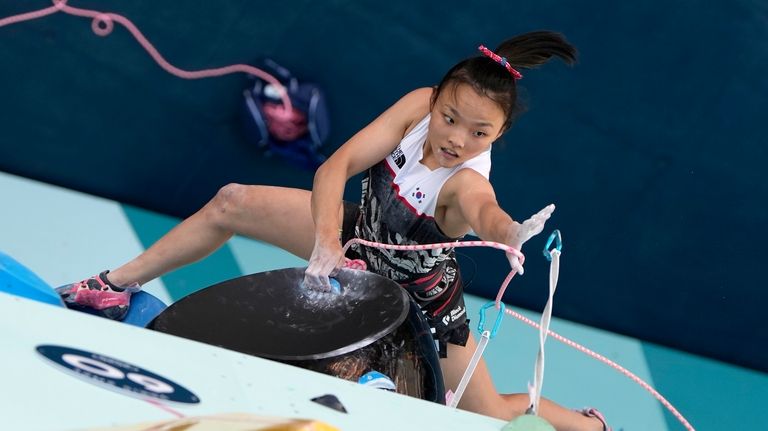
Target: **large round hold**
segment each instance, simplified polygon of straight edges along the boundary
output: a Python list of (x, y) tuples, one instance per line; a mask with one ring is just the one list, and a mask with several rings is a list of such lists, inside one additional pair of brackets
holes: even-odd
[(343, 270), (335, 277), (340, 287), (328, 292), (312, 290), (302, 284), (305, 268), (288, 268), (244, 276), (214, 285), (194, 293), (172, 304), (151, 323), (147, 328), (253, 355), (276, 360), (349, 380), (364, 382), (371, 372), (390, 380), (398, 392), (444, 404), (444, 386), (431, 331), (418, 307), (398, 284), (384, 277), (364, 271)]
[(174, 303), (149, 325), (152, 329), (266, 358), (296, 360), (325, 358), (349, 352), (369, 344), (390, 332), (405, 320), (408, 310), (408, 297), (404, 290), (391, 280), (368, 272), (347, 270), (341, 271), (336, 278), (341, 286), (341, 292), (322, 292), (303, 286), (304, 268), (288, 268), (244, 276), (223, 282), (198, 291)]

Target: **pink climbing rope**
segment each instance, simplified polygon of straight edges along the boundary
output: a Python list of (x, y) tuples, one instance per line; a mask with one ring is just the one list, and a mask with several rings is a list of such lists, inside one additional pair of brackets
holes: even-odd
[[(675, 416), (688, 431), (695, 431), (694, 429), (681, 413), (664, 397), (649, 384), (633, 373), (620, 365), (601, 355), (553, 331), (548, 330), (547, 334), (557, 340), (615, 369), (639, 385), (647, 391)], [(505, 312), (510, 315), (539, 330), (540, 325), (524, 316), (506, 307)]]
[(165, 411), (179, 418), (185, 418), (185, 415), (166, 405), (157, 400), (149, 398), (144, 398), (144, 401), (155, 406), (160, 409)]
[[(607, 358), (549, 329), (547, 334), (557, 340), (615, 369), (639, 385), (648, 392), (673, 414), (688, 431), (696, 431), (682, 414), (664, 397), (650, 385), (632, 372)], [(409, 251), (443, 248), (474, 247), (479, 246), (496, 248), (515, 255), (520, 259), (521, 266), (524, 262), (524, 256), (520, 251), (504, 244), (488, 241), (466, 241), (430, 244), (398, 245), (384, 244), (355, 238), (348, 241), (343, 248), (344, 253), (354, 243), (367, 246), (385, 249)], [(499, 309), (501, 300), (506, 289), (516, 273), (514, 270), (507, 275), (500, 288), (495, 300), (496, 308)], [(510, 315), (535, 328), (539, 329), (541, 325), (506, 307), (505, 313)]]
[(67, 0), (52, 0), (53, 6), (31, 12), (15, 15), (0, 19), (0, 27), (12, 24), (44, 17), (59, 12), (80, 17), (92, 18), (91, 27), (95, 34), (104, 37), (111, 33), (116, 22), (124, 26), (156, 62), (161, 68), (178, 77), (185, 79), (195, 79), (215, 77), (236, 73), (244, 73), (253, 75), (265, 80), (274, 86), (279, 90), (283, 106), (282, 112), (275, 112), (279, 120), (285, 117), (286, 122), (293, 118), (293, 108), (285, 88), (276, 78), (260, 69), (253, 66), (242, 64), (235, 64), (217, 68), (189, 71), (176, 67), (166, 60), (159, 52), (130, 20), (118, 14), (72, 7), (67, 4)]

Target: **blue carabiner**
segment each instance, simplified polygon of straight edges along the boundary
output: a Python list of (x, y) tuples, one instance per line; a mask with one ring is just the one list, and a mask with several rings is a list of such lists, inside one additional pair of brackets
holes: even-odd
[[(495, 322), (489, 338), (493, 338), (496, 334), (501, 324), (503, 317), (505, 313), (505, 305), (502, 301), (500, 304), (500, 309)], [(481, 334), (484, 330), (485, 316), (485, 312), (488, 308), (496, 306), (494, 301), (490, 301), (481, 307), (480, 312), (480, 318), (478, 326), (478, 329)]]
[(561, 252), (562, 248), (562, 242), (561, 235), (559, 230), (555, 229), (549, 237), (547, 241), (543, 250), (543, 253), (546, 259), (551, 262), (552, 258), (550, 253), (549, 248), (553, 241), (556, 240), (556, 247), (557, 251)]

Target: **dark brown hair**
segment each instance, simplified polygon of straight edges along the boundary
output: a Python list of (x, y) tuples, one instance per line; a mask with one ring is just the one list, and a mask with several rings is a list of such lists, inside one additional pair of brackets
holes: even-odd
[[(472, 86), (478, 93), (486, 96), (495, 101), (503, 110), (506, 120), (501, 132), (508, 130), (515, 118), (523, 109), (519, 105), (516, 81), (512, 75), (505, 67), (483, 54), (463, 60), (452, 67), (440, 81), (432, 95), (431, 104), (433, 106), (439, 95), (448, 85), (455, 86), (463, 83)], [(508, 61), (511, 66), (518, 70), (535, 68), (547, 62), (555, 55), (571, 66), (576, 60), (576, 49), (559, 33), (548, 31), (535, 31), (516, 36), (501, 43), (494, 52)]]

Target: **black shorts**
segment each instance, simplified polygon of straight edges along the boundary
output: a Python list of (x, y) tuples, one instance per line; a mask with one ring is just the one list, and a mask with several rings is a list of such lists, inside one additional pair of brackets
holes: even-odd
[[(437, 277), (441, 277), (445, 270), (455, 270), (455, 277), (448, 287), (438, 283), (437, 288), (443, 290), (438, 298), (430, 301), (426, 296), (418, 283), (401, 283), (423, 312), (429, 325), (435, 330), (439, 356), (444, 358), (447, 354), (447, 343), (465, 346), (470, 333), (463, 293), (463, 285), (457, 263), (455, 259), (448, 259), (443, 267), (437, 268), (424, 278), (429, 279), (424, 284)], [(341, 241), (343, 245), (355, 236), (355, 228), (360, 214), (359, 205), (344, 201), (344, 216), (342, 224)], [(350, 259), (365, 259), (350, 248), (345, 255)]]

